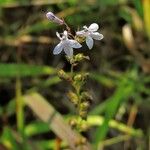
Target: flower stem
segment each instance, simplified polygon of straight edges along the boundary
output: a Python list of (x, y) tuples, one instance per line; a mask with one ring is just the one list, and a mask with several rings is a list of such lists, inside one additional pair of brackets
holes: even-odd
[(22, 96), (21, 86), (21, 82), (19, 76), (16, 81), (16, 111), (17, 125), (18, 129), (22, 136), (24, 136), (24, 109), (23, 111), (24, 107), (23, 100), (21, 94)]

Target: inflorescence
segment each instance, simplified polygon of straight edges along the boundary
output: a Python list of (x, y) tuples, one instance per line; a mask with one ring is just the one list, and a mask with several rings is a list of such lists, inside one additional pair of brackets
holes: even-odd
[[(60, 54), (63, 49), (65, 53), (68, 57), (72, 57), (73, 55), (73, 48), (80, 48), (82, 47), (81, 43), (85, 41), (86, 41), (86, 45), (87, 45), (89, 49), (91, 49), (93, 48), (94, 40), (99, 40), (103, 39), (103, 35), (96, 31), (99, 29), (99, 25), (96, 23), (92, 23), (89, 27), (85, 26), (83, 26), (83, 30), (79, 31), (77, 31), (75, 36), (72, 35), (69, 30), (67, 31), (66, 29), (63, 33), (59, 34), (57, 31), (56, 34), (60, 41), (60, 43), (54, 48), (53, 53), (55, 55)], [(56, 16), (51, 12), (48, 12), (46, 15), (47, 18), (51, 21), (60, 25), (66, 25), (67, 29), (69, 28), (65, 21), (61, 19)], [(78, 40), (80, 39), (85, 39), (82, 41)], [(73, 38), (74, 36), (74, 39), (70, 39)], [(63, 36), (60, 36), (61, 35)]]
[(79, 31), (76, 32), (75, 35), (72, 35), (70, 27), (69, 27), (65, 21), (61, 19), (56, 16), (51, 12), (48, 12), (46, 15), (49, 20), (60, 25), (64, 25), (66, 28), (63, 33), (60, 33), (56, 32), (56, 34), (60, 41), (56, 46), (53, 51), (54, 56), (55, 55), (59, 54), (63, 51), (65, 52), (67, 60), (68, 60), (71, 65), (71, 71), (70, 73), (66, 72), (62, 69), (58, 72), (58, 76), (62, 79), (70, 83), (72, 87), (72, 89), (67, 94), (67, 96), (77, 109), (78, 114), (81, 118), (85, 120), (87, 117), (88, 111), (91, 104), (92, 98), (90, 92), (84, 89), (84, 85), (88, 76), (89, 73), (85, 72), (79, 72), (73, 73), (73, 69), (80, 61), (85, 60), (89, 60), (89, 57), (79, 53), (76, 55), (73, 54), (73, 49), (77, 49), (82, 47), (81, 43), (85, 42), (89, 49), (93, 49), (94, 40), (99, 40), (103, 39), (103, 35), (96, 31), (100, 28), (99, 27), (97, 23), (92, 23), (89, 27), (85, 26), (83, 26), (83, 30)]

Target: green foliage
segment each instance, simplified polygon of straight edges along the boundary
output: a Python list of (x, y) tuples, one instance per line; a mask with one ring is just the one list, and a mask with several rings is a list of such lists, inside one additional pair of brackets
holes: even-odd
[(3, 131), (2, 136), (0, 138), (0, 142), (4, 144), (7, 148), (15, 150), (19, 150), (20, 149), (15, 139), (13, 132), (9, 127), (5, 127)]
[(134, 0), (133, 2), (137, 11), (141, 18), (142, 17), (143, 19), (143, 12), (142, 1), (140, 0)]
[(111, 119), (112, 119), (117, 111), (117, 110), (119, 106), (123, 101), (124, 99), (128, 99), (131, 94), (133, 93), (134, 89), (134, 85), (131, 81), (131, 84), (126, 78), (121, 81), (120, 82), (117, 88), (117, 89), (113, 95), (114, 96), (111, 96), (108, 103), (107, 104), (105, 111), (105, 118), (104, 122), (101, 127), (100, 126), (96, 132), (96, 138), (95, 140), (96, 144), (105, 138), (109, 128), (108, 129), (108, 124), (110, 120)]
[(12, 2), (16, 2), (16, 0), (0, 0), (0, 4), (6, 4)]
[(26, 124), (25, 131), (25, 135), (28, 137), (36, 135), (47, 132), (50, 130), (48, 124), (46, 124), (42, 122), (36, 121), (37, 122), (33, 122), (27, 125)]
[[(150, 81), (149, 72), (145, 72), (144, 69), (149, 67), (149, 42), (145, 35), (150, 36), (150, 16), (149, 9), (150, 5), (148, 0), (135, 0), (131, 1), (125, 0), (87, 0), (83, 1), (75, 0), (46, 1), (34, 0), (0, 0), (0, 58), (2, 62), (0, 64), (0, 120), (2, 132), (0, 136), (0, 143), (9, 149), (14, 150), (39, 150), (56, 149), (57, 146), (66, 149), (68, 145), (66, 141), (77, 131), (73, 130), (70, 134), (66, 134), (63, 129), (67, 129), (68, 133), (72, 131), (68, 125), (61, 127), (60, 126), (64, 118), (69, 122), (71, 118), (79, 120), (79, 126), (78, 131), (82, 131), (87, 132), (89, 138), (94, 140), (89, 142), (94, 146), (101, 145), (105, 150), (105, 146), (110, 146), (109, 149), (114, 149), (113, 144), (125, 143), (125, 141), (132, 139), (134, 147), (141, 149), (147, 149), (146, 141), (149, 137), (149, 126), (150, 90), (149, 85)], [(85, 55), (90, 55), (90, 63), (83, 61), (80, 65), (82, 72), (78, 72), (79, 68), (75, 66), (80, 60), (89, 58), (79, 54), (74, 63), (75, 71), (71, 73), (74, 78), (74, 87), (68, 90), (69, 86), (67, 86), (66, 82), (70, 73), (66, 72), (63, 77), (66, 79), (63, 83), (57, 75), (57, 68), (64, 67), (68, 72), (68, 64), (59, 57), (45, 56), (48, 49), (50, 56), (52, 52), (49, 47), (54, 47), (53, 43), (59, 42), (53, 38), (56, 31), (59, 31), (60, 27), (64, 29), (66, 28), (55, 24), (46, 19), (45, 14), (48, 10), (52, 11), (62, 18), (72, 26), (81, 29), (82, 25), (89, 24), (93, 22), (98, 22), (101, 27), (100, 29), (105, 37), (102, 43), (95, 42), (95, 48), (91, 51), (82, 51)], [(133, 28), (134, 37), (137, 47), (137, 52), (141, 54), (146, 61), (140, 62), (133, 58), (134, 54), (136, 50), (129, 50), (126, 46), (122, 39), (122, 26), (127, 23)], [(79, 108), (86, 110), (90, 106), (90, 112), (82, 113), (85, 119), (83, 122), (77, 117), (71, 114), (76, 112), (67, 100), (66, 95), (66, 91), (70, 91), (67, 95), (76, 106), (79, 99), (90, 99), (92, 94), (94, 96), (93, 103), (82, 103)], [(36, 58), (42, 65), (36, 65), (36, 62), (28, 56), (34, 52), (39, 53)], [(49, 111), (54, 109), (55, 111), (47, 122), (41, 117), (49, 116), (45, 111)], [(118, 132), (111, 140), (107, 136), (110, 129)], [(22, 47), (20, 63), (9, 63), (12, 62), (17, 62), (18, 54), (16, 51)], [(88, 75), (84, 72), (90, 70), (88, 85), (84, 84), (84, 78)], [(29, 101), (26, 106), (22, 98), (25, 93), (29, 93), (27, 99)], [(27, 42), (21, 41), (23, 35), (31, 37), (31, 40)], [(33, 39), (42, 39), (39, 37), (46, 37), (47, 41), (43, 43)], [(119, 112), (123, 107), (124, 111), (122, 115), (117, 121)], [(63, 141), (58, 140), (53, 136), (52, 132), (63, 139)], [(134, 26), (139, 24), (139, 20), (142, 30), (137, 30)], [(135, 105), (137, 110), (132, 113), (132, 106)], [(95, 85), (102, 90), (99, 94), (99, 89), (93, 90)], [(42, 107), (43, 103), (37, 104), (40, 101), (44, 101), (46, 105)], [(35, 112), (36, 108), (36, 117), (29, 114)], [(31, 94), (32, 90), (36, 92), (36, 96)], [(69, 117), (63, 116), (63, 112), (67, 113)], [(133, 122), (128, 125), (131, 116)], [(86, 86), (89, 91), (82, 91)], [(97, 129), (91, 133), (89, 129)], [(74, 138), (80, 139), (76, 133)], [(94, 93), (87, 95), (90, 90)], [(45, 133), (50, 136), (46, 139)], [(30, 77), (31, 82), (25, 77)], [(81, 85), (84, 85), (83, 89), (80, 89)], [(29, 104), (33, 103), (33, 109)], [(51, 64), (49, 67), (44, 64)], [(122, 117), (126, 115), (126, 120)], [(37, 121), (37, 116), (41, 119)], [(142, 134), (144, 129), (145, 135)], [(29, 62), (33, 64), (23, 63)], [(59, 120), (56, 116), (60, 116)], [(16, 114), (16, 119), (13, 118)], [(30, 106), (31, 111), (28, 110)]]
[(1, 69), (0, 76), (0, 77), (11, 78), (17, 77), (18, 76), (22, 77), (33, 76), (31, 77), (42, 75), (47, 75), (54, 74), (55, 72), (55, 71), (52, 67), (44, 66), (29, 65), (27, 64), (5, 64), (1, 63), (0, 66), (0, 71)]

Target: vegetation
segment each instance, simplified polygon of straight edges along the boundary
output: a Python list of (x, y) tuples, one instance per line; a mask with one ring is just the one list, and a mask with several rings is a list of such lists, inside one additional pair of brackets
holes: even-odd
[[(86, 0), (82, 1), (76, 0), (52, 0), (48, 1), (42, 0), (0, 0), (0, 150), (63, 150), (61, 149), (70, 150), (103, 150), (101, 149), (112, 150), (121, 149), (128, 150), (147, 150), (149, 147), (150, 130), (149, 126), (150, 104), (150, 15), (150, 0)], [(56, 32), (62, 33), (66, 28), (66, 26), (59, 25), (47, 19), (45, 14), (50, 11), (67, 23), (67, 30), (69, 26), (73, 35), (76, 31), (80, 31), (85, 24), (88, 28), (92, 23), (97, 23), (100, 27), (99, 31), (105, 36), (101, 41), (94, 41), (94, 46), (90, 51), (84, 42), (81, 49), (74, 49), (74, 54), (73, 59), (66, 59), (64, 53), (57, 55), (53, 55), (53, 51), (55, 47), (59, 42), (56, 36)], [(86, 113), (82, 106), (87, 106)], [(84, 59), (78, 60), (80, 55)], [(86, 39), (77, 39), (80, 41)]]

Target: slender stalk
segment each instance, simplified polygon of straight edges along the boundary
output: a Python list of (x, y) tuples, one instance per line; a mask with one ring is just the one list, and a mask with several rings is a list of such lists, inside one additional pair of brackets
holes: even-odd
[(98, 149), (100, 150), (104, 148), (104, 146), (109, 146), (114, 144), (117, 143), (124, 141), (126, 141), (130, 139), (132, 137), (128, 135), (122, 135), (120, 136), (106, 140), (102, 142), (99, 144), (99, 148)]
[(127, 124), (128, 126), (132, 126), (134, 124), (138, 110), (137, 104), (134, 104), (131, 108), (128, 120)]
[(23, 106), (24, 104), (23, 103), (21, 89), (21, 82), (19, 76), (16, 81), (16, 112), (17, 126), (18, 130), (22, 135), (23, 137), (24, 133), (23, 135), (24, 127), (24, 115)]
[[(80, 112), (80, 106), (81, 102), (80, 93), (81, 87), (79, 86), (73, 85), (73, 86), (75, 89), (76, 94), (78, 98), (78, 100), (77, 111)], [(71, 68), (71, 72), (70, 70), (72, 81), (73, 79), (74, 69), (73, 71), (74, 67), (74, 62), (71, 62), (71, 60), (70, 60)]]
[(81, 99), (80, 96), (80, 88), (77, 88), (76, 91), (78, 98), (79, 102), (78, 100), (78, 112), (80, 112)]
[[(108, 124), (110, 128), (113, 128), (125, 133), (126, 134), (130, 136), (135, 136), (140, 138), (143, 137), (143, 133), (142, 130), (133, 128), (134, 127), (130, 127), (120, 122), (114, 120), (110, 120)], [(98, 126), (102, 125), (105, 120), (105, 118), (101, 116), (97, 116), (93, 115), (92, 116), (88, 116), (87, 120), (87, 124), (90, 126)]]
[(143, 2), (143, 7), (144, 15), (144, 19), (145, 29), (149, 39), (150, 41), (150, 12), (149, 14), (150, 6), (150, 0), (145, 0), (141, 1)]

